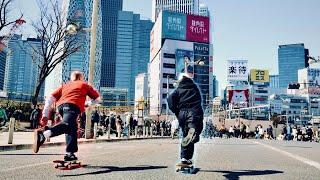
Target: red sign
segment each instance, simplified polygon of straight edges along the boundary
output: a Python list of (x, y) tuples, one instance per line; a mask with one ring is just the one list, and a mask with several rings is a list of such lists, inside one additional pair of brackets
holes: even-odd
[(210, 24), (209, 17), (199, 16), (191, 15), (187, 15), (187, 21), (186, 36), (186, 40), (189, 41), (198, 42), (209, 43)]

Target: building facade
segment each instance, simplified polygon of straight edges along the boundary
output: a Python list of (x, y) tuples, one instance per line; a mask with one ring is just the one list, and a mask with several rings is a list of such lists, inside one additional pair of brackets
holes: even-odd
[(101, 87), (116, 87), (116, 69), (117, 49), (117, 42), (118, 34), (117, 36), (118, 20), (118, 11), (122, 11), (123, 0), (101, 0), (102, 20), (102, 55), (101, 72), (101, 76), (100, 83)]
[(202, 16), (208, 16), (206, 17), (210, 16), (210, 14), (208, 6), (205, 4), (201, 3), (199, 6), (199, 15)]
[(298, 81), (298, 70), (303, 68), (308, 67), (308, 60), (309, 50), (304, 48), (304, 44), (300, 43), (302, 44), (296, 44), (280, 45), (278, 49), (278, 57), (279, 79), (279, 87), (282, 88), (287, 88), (289, 83), (297, 83)]
[(187, 14), (193, 14), (197, 15), (199, 12), (199, 0), (152, 0), (152, 20), (154, 23), (157, 19), (161, 11), (166, 10), (170, 11), (179, 12)]
[(152, 28), (153, 24), (150, 20), (141, 20), (139, 14), (134, 14), (133, 12), (123, 11), (118, 11), (118, 20), (116, 52), (116, 56), (115, 87), (123, 89), (128, 88), (128, 101), (131, 102), (129, 105), (134, 105), (135, 87), (135, 79), (138, 74), (147, 72), (148, 63), (150, 58), (148, 53), (150, 49), (150, 32)]
[(6, 64), (7, 53), (7, 49), (6, 48), (2, 50), (1, 49), (0, 56), (0, 91), (3, 91), (4, 87), (5, 74)]
[[(35, 48), (40, 50), (41, 46), (41, 40), (34, 38), (28, 38), (25, 40), (22, 39), (22, 35), (14, 35), (9, 41), (7, 46), (9, 50), (6, 63), (6, 68), (4, 86), (4, 90), (7, 94), (9, 99), (25, 101), (30, 102), (31, 99), (35, 91), (37, 82), (38, 82), (38, 78), (39, 70), (36, 63), (42, 60), (38, 59), (34, 60), (35, 56), (32, 55), (32, 52)], [(44, 93), (44, 88), (42, 88), (40, 92), (39, 99), (43, 99)]]
[(174, 79), (177, 79), (181, 73), (185, 72), (186, 63), (186, 57), (189, 66), (192, 66), (194, 71), (194, 80), (198, 85), (201, 91), (204, 109), (213, 97), (213, 66), (212, 68), (213, 60), (213, 48), (209, 38), (210, 21), (208, 17), (199, 16), (168, 11), (162, 11), (159, 16), (151, 32), (150, 47), (150, 63), (149, 67), (150, 81), (150, 115), (159, 115), (166, 112), (166, 100), (168, 93), (170, 93), (174, 87)]
[[(149, 101), (148, 88), (148, 74), (146, 73), (140, 73), (142, 74), (138, 74), (135, 79), (135, 114), (138, 114), (138, 107), (139, 103), (143, 102), (145, 104), (149, 104), (148, 99)], [(145, 107), (141, 108), (144, 109)]]

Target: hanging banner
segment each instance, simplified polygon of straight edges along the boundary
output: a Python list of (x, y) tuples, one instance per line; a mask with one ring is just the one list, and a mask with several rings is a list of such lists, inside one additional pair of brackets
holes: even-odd
[(227, 80), (230, 81), (248, 81), (248, 72), (249, 74), (248, 67), (248, 61), (246, 60), (228, 60), (227, 69)]
[(241, 108), (248, 107), (249, 101), (249, 90), (247, 89), (245, 90), (228, 90), (229, 104), (231, 104), (233, 108)]

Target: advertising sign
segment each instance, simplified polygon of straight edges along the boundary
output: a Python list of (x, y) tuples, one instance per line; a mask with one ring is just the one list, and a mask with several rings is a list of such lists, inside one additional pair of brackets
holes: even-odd
[(320, 69), (310, 68), (308, 68), (308, 73), (307, 71), (308, 79), (308, 86), (311, 87), (318, 87), (320, 84)]
[(209, 56), (209, 44), (195, 43), (194, 44), (194, 54), (197, 55), (202, 55)]
[(167, 11), (163, 11), (162, 14), (162, 30), (163, 30), (162, 34), (162, 38), (171, 39), (185, 40), (186, 38), (186, 14), (179, 13)]
[(230, 81), (247, 81), (248, 79), (248, 61), (246, 60), (228, 60), (227, 71), (227, 80)]
[(209, 43), (209, 39), (210, 28), (209, 30), (210, 24), (209, 17), (192, 15), (187, 15), (187, 21), (186, 36), (186, 40), (188, 41), (201, 42), (205, 43)]
[(248, 107), (249, 101), (249, 90), (247, 89), (243, 90), (228, 90), (229, 100), (229, 104), (231, 104), (233, 108), (241, 108)]
[(186, 62), (190, 67), (191, 65), (193, 70), (194, 55), (192, 51), (177, 49), (176, 52), (176, 76), (178, 77), (180, 73), (184, 73), (185, 71)]
[(267, 70), (252, 69), (251, 71), (250, 69), (250, 82), (252, 83), (256, 82), (265, 83), (269, 82), (269, 71)]

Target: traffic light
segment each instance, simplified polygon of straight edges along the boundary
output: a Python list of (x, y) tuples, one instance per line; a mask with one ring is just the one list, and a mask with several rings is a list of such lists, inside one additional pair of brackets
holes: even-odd
[(300, 88), (300, 84), (298, 83), (292, 83), (294, 84), (289, 84), (288, 87), (288, 89), (299, 89)]

